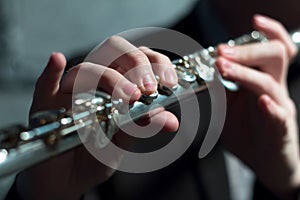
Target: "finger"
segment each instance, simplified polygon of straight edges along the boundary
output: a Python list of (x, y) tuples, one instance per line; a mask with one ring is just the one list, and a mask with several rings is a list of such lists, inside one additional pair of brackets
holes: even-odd
[(139, 47), (139, 48), (148, 58), (152, 66), (153, 71), (155, 75), (159, 76), (159, 82), (163, 85), (169, 88), (171, 88), (177, 85), (178, 79), (177, 75), (174, 69), (170, 60), (167, 56), (164, 55), (154, 51), (146, 47)]
[(179, 123), (177, 117), (172, 113), (167, 111), (166, 112), (164, 108), (160, 107), (153, 110), (152, 110), (138, 122), (139, 125), (144, 126), (145, 126), (151, 123), (156, 126), (158, 127), (162, 127), (162, 131), (169, 132), (173, 132), (177, 131), (178, 127), (179, 127)]
[(157, 114), (156, 114), (151, 118), (152, 122), (152, 123), (156, 124), (160, 124), (162, 122), (160, 121), (165, 121), (165, 123), (163, 127), (162, 131), (169, 132), (174, 132), (178, 130), (179, 124), (179, 123), (176, 117), (171, 113), (167, 111), (164, 111), (164, 112)]
[(117, 70), (124, 73), (123, 75), (129, 79), (129, 80), (137, 85), (143, 93), (149, 95), (153, 93), (157, 90), (157, 82), (153, 71), (150, 62), (147, 57), (143, 52), (139, 50), (135, 50), (135, 51), (130, 52), (123, 55), (112, 63), (114, 65)]
[(267, 43), (257, 43), (245, 45), (231, 47), (227, 45), (218, 45), (218, 51), (219, 55), (246, 66), (254, 67), (269, 74), (273, 76), (276, 80), (281, 81), (285, 80), (286, 72), (287, 70), (288, 58), (285, 46), (281, 42), (277, 41), (271, 41)]
[(58, 91), (59, 90), (60, 82), (62, 76), (66, 65), (66, 60), (63, 54), (54, 52), (56, 53), (52, 53), (49, 59), (48, 63), (45, 68), (38, 80), (36, 86), (36, 92), (38, 92), (40, 97), (41, 96), (45, 96), (45, 98), (51, 96), (55, 95)]
[[(165, 109), (161, 107), (150, 111), (148, 115), (142, 118), (135, 122), (137, 124), (140, 126), (146, 126), (150, 124), (154, 125), (153, 126), (161, 128), (159, 131), (168, 132), (175, 132), (178, 130), (179, 124), (178, 120), (175, 116), (175, 115), (169, 112), (164, 110)], [(136, 133), (136, 128), (133, 130), (126, 128), (123, 127), (121, 132), (117, 133), (114, 137), (114, 142), (115, 140), (116, 144), (121, 145), (126, 147), (132, 143), (131, 139), (133, 138), (129, 137), (128, 136), (128, 135), (135, 136), (135, 137), (140, 138), (148, 138), (147, 134), (150, 134), (145, 131), (138, 132), (137, 136)], [(134, 131), (134, 135), (129, 134), (133, 131)], [(150, 132), (154, 131), (153, 130), (152, 128)], [(154, 133), (149, 133), (152, 134)]]
[(29, 114), (31, 115), (31, 114), (41, 110), (45, 110), (50, 108), (53, 109), (59, 107), (60, 107), (58, 102), (54, 107), (52, 100), (56, 97), (60, 87), (60, 81), (66, 65), (66, 60), (63, 54), (59, 53), (52, 53), (49, 59), (48, 63), (45, 68), (41, 75), (38, 79), (36, 83), (33, 99)]
[(259, 71), (254, 69), (243, 66), (239, 64), (226, 59), (224, 57), (220, 57), (216, 60), (216, 64), (221, 74), (226, 78), (234, 81), (239, 83), (242, 86), (248, 89), (253, 92), (259, 96), (266, 93), (270, 95), (270, 96), (278, 101), (280, 101), (280, 97), (279, 90), (280, 87), (273, 77), (268, 74)]
[(145, 94), (150, 94), (154, 93), (157, 89), (157, 83), (153, 72), (152, 67), (146, 55), (136, 47), (123, 38), (118, 36), (113, 36), (108, 39), (86, 59), (89, 61), (111, 67), (115, 69), (121, 73), (126, 77), (132, 82), (136, 84), (141, 90)]
[(112, 95), (113, 98), (118, 99), (123, 99), (125, 103), (132, 103), (140, 98), (141, 94), (140, 90), (133, 83), (126, 79), (123, 75), (116, 71), (116, 70), (99, 65), (92, 63), (82, 63), (69, 70), (69, 71), (64, 77), (61, 84), (61, 91), (64, 93), (70, 93), (74, 92), (77, 93), (82, 92), (86, 92), (90, 90), (95, 90), (99, 88)]
[(297, 49), (296, 45), (293, 43), (288, 33), (281, 23), (277, 21), (266, 16), (261, 15), (259, 14), (255, 14), (253, 18), (253, 26), (258, 30), (264, 33), (268, 39), (273, 40), (273, 39), (278, 40), (279, 40), (284, 43), (287, 49), (289, 58), (290, 60), (296, 55)]

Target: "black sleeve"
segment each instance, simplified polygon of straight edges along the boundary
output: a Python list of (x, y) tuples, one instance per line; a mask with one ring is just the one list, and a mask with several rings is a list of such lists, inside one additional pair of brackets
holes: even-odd
[(7, 195), (5, 199), (6, 200), (22, 200), (22, 198), (18, 195), (16, 187), (16, 182), (15, 180)]
[[(24, 199), (20, 197), (17, 191), (16, 186), (16, 182), (15, 180), (7, 195), (4, 200), (24, 200)], [(85, 195), (83, 194), (80, 199), (80, 200), (84, 200)]]
[(278, 198), (270, 191), (257, 180), (256, 180), (254, 184), (253, 193), (253, 200), (281, 200)]
[[(254, 186), (253, 196), (253, 200), (282, 200), (276, 196), (269, 190), (264, 186), (257, 180), (256, 179)], [(300, 189), (297, 194), (297, 200), (300, 200)]]

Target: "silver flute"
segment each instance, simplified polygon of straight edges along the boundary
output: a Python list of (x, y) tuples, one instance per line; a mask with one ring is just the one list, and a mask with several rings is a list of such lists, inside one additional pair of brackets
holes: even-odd
[[(30, 122), (30, 127), (18, 124), (0, 129), (0, 178), (15, 173), (74, 148), (82, 144), (82, 142), (78, 134), (78, 130), (91, 131), (95, 125), (100, 126), (102, 130), (99, 139), (100, 148), (104, 148), (109, 143), (113, 136), (118, 130), (118, 128), (142, 117), (146, 115), (152, 107), (156, 104), (166, 107), (176, 103), (179, 96), (188, 98), (190, 92), (186, 89), (192, 87), (194, 94), (207, 89), (211, 81), (220, 81), (226, 89), (233, 91), (238, 90), (238, 85), (230, 81), (224, 79), (218, 74), (214, 64), (217, 53), (215, 47), (209, 47), (183, 57), (172, 62), (178, 76), (178, 83), (176, 87), (172, 88), (168, 88), (159, 84), (157, 92), (148, 96), (144, 95), (130, 107), (126, 106), (121, 100), (115, 100), (108, 94), (98, 91), (91, 91), (87, 93), (78, 94), (74, 100), (72, 109), (68, 110), (64, 108), (39, 112), (31, 116)], [(227, 41), (230, 46), (246, 44), (253, 42), (262, 42), (267, 41), (266, 37), (258, 31), (254, 31), (235, 39)], [(300, 29), (289, 33), (293, 41), (300, 50)]]

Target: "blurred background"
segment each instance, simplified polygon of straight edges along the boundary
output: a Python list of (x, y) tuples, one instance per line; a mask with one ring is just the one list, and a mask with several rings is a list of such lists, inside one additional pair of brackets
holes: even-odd
[(83, 51), (88, 51), (106, 38), (114, 34), (133, 28), (148, 26), (168, 26), (177, 20), (190, 10), (195, 0), (153, 0), (149, 1), (133, 0), (87, 0), (83, 1), (79, 0), (41, 0), (37, 1), (31, 0), (1, 0), (0, 5), (0, 104), (1, 113), (0, 118), (0, 127), (16, 122), (27, 123), (27, 117), (35, 82), (47, 62), (49, 55), (56, 50), (64, 53), (69, 58)]

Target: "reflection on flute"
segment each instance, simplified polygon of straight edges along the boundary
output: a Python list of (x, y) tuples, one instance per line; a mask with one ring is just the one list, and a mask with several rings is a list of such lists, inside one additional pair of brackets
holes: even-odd
[[(189, 92), (188, 87), (191, 87), (195, 93), (201, 92), (208, 87), (210, 82), (219, 81), (229, 90), (237, 90), (238, 86), (236, 84), (224, 79), (218, 74), (214, 64), (217, 55), (214, 47), (200, 50), (192, 54), (185, 56), (178, 60), (173, 61), (173, 65), (177, 73), (179, 81), (177, 87), (169, 88), (159, 85), (157, 92), (149, 96), (142, 96), (139, 102), (137, 102), (131, 107), (125, 106), (121, 100), (113, 100), (110, 95), (101, 92), (95, 91), (77, 96), (77, 100), (74, 101), (75, 109), (67, 111), (64, 109), (40, 112), (32, 116), (32, 121), (36, 128), (30, 128), (19, 125), (13, 126), (0, 130), (0, 177), (23, 169), (73, 148), (81, 144), (76, 131), (80, 129), (88, 129), (95, 123), (99, 124), (104, 132), (100, 138), (100, 146), (105, 147), (118, 129), (118, 125), (126, 125), (129, 121), (138, 119), (146, 114), (153, 105), (158, 104), (166, 107), (176, 102), (178, 96), (189, 97)], [(262, 42), (268, 40), (260, 33), (254, 30), (253, 32), (228, 42), (229, 45), (238, 45), (253, 42)], [(291, 33), (291, 37), (294, 43), (299, 47), (300, 41), (300, 33), (299, 30)]]

